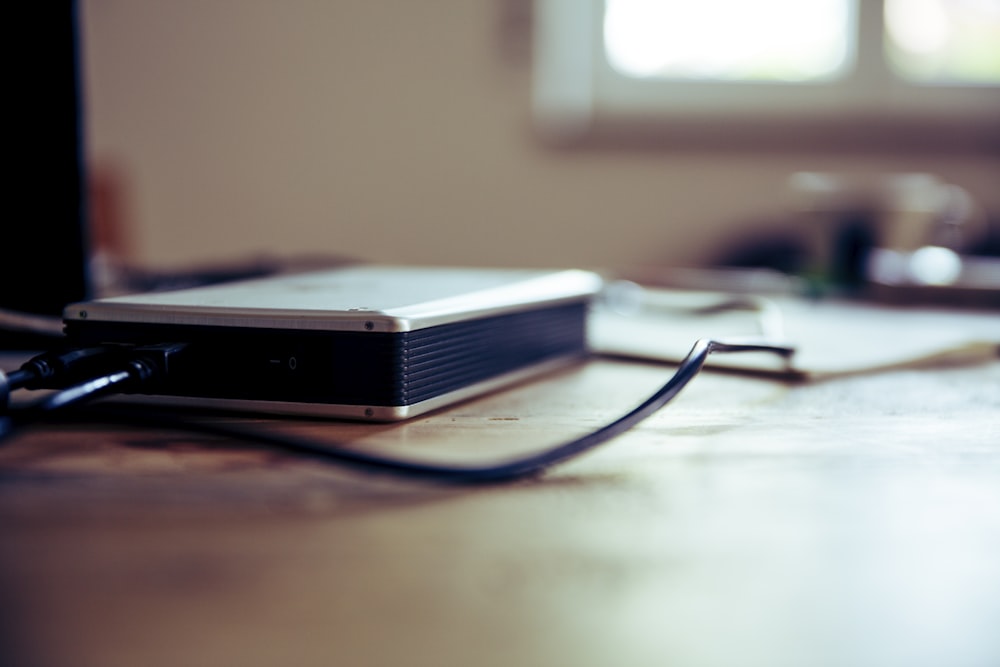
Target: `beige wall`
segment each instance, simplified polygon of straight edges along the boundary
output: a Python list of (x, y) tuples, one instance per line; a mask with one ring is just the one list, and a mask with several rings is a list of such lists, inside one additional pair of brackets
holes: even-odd
[(878, 171), (930, 171), (966, 187), (985, 204), (1000, 209), (1000, 159), (922, 154), (867, 156), (833, 155), (601, 150), (565, 152), (543, 147), (533, 138), (529, 108), (530, 62), (511, 57), (502, 40), (512, 37), (501, 0), (85, 0), (82, 7), (88, 143), (94, 173), (112, 177), (133, 260), (155, 266), (234, 260), (261, 255), (337, 254), (390, 262), (610, 267), (638, 264), (694, 265), (714, 255), (727, 235), (749, 221), (783, 215), (789, 207), (786, 177), (796, 170)]

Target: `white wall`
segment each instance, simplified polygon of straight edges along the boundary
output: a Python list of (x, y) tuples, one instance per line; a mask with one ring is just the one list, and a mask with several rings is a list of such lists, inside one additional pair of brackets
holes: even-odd
[(1000, 161), (998, 157), (913, 154), (872, 156), (603, 150), (564, 152), (543, 147), (533, 137), (529, 109), (530, 63), (504, 56), (502, 0), (83, 0), (82, 15), (89, 155), (96, 174), (112, 175), (133, 260), (157, 267), (237, 259), (260, 255), (337, 254), (391, 262), (610, 267), (640, 264), (691, 265), (707, 260), (740, 224), (788, 211), (786, 178), (796, 170), (879, 171), (929, 171), (967, 188), (985, 204), (1000, 210)]

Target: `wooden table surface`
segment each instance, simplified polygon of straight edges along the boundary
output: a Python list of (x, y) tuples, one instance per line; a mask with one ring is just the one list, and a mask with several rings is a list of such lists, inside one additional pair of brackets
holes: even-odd
[[(13, 666), (124, 667), (400, 665), (439, 666), (764, 666), (994, 667), (1000, 664), (1000, 360), (968, 366), (888, 371), (799, 384), (715, 371), (704, 372), (666, 410), (602, 448), (527, 481), (493, 486), (458, 487), (358, 472), (214, 437), (134, 428), (60, 427), (27, 434), (0, 447), (0, 663)], [(256, 427), (284, 429), (406, 455), (478, 460), (554, 443), (588, 430), (622, 413), (666, 379), (670, 366), (597, 359), (535, 381), (399, 425), (259, 420)]]

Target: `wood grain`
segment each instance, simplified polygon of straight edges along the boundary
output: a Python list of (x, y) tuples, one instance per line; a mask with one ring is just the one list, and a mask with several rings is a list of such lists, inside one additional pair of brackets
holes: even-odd
[[(182, 433), (123, 428), (54, 428), (25, 435), (0, 449), (0, 664), (50, 667), (421, 665), (953, 666), (980, 667), (1000, 662), (1000, 361), (967, 367), (895, 371), (800, 385), (711, 371), (699, 376), (672, 405), (611, 444), (534, 479), (507, 485), (459, 488), (344, 470), (237, 442)], [(598, 361), (400, 425), (255, 419), (259, 428), (276, 428), (398, 454), (469, 461), (500, 456), (564, 440), (613, 418), (665, 380), (669, 366)]]

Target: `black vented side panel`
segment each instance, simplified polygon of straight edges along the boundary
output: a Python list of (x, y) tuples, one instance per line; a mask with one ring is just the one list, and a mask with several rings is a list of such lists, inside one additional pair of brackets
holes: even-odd
[(585, 305), (574, 305), (439, 326), (404, 334), (401, 405), (409, 405), (538, 362), (569, 353), (581, 353), (585, 348)]

